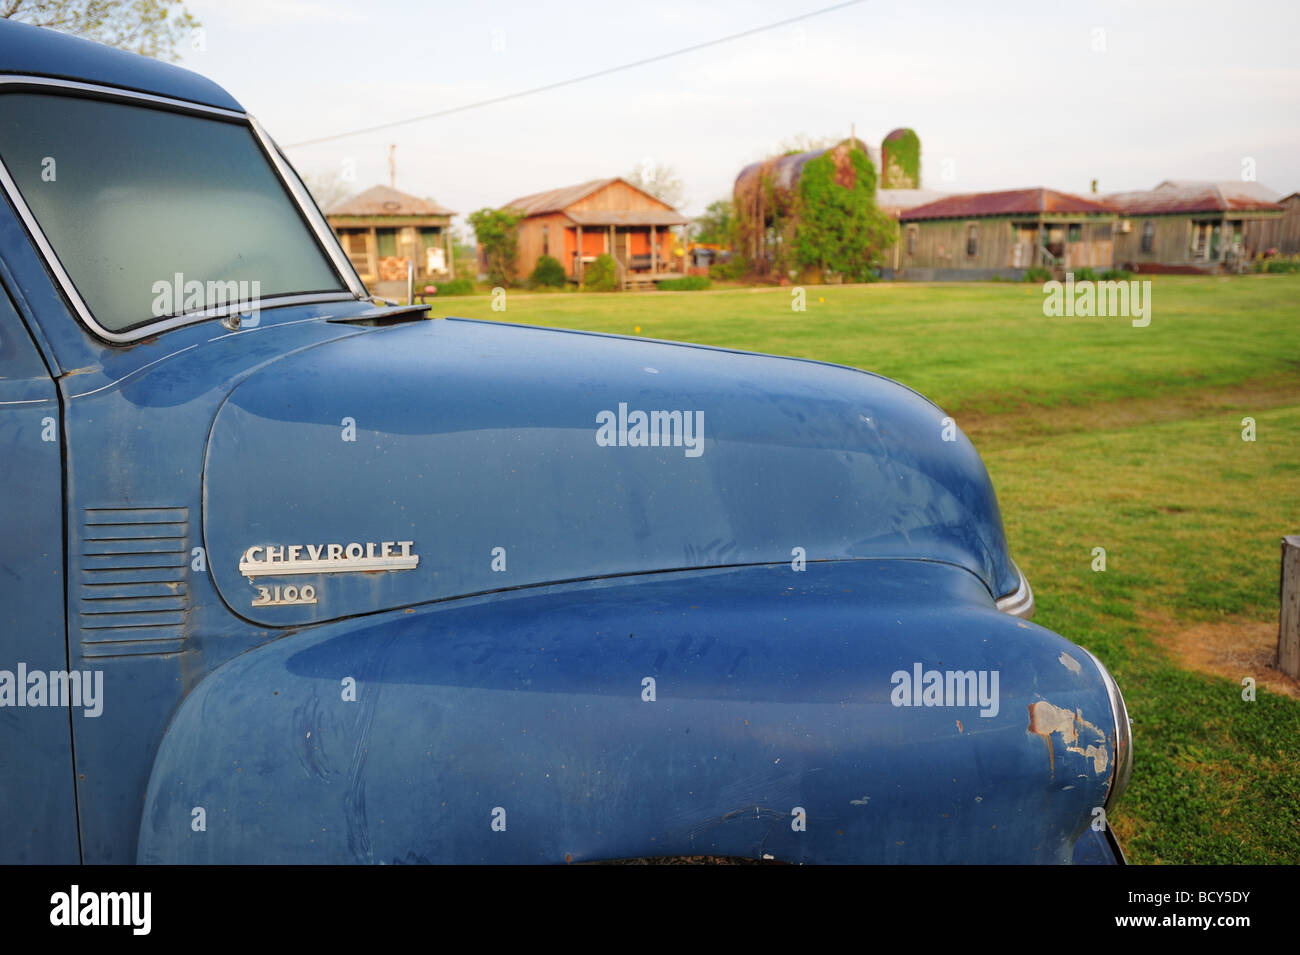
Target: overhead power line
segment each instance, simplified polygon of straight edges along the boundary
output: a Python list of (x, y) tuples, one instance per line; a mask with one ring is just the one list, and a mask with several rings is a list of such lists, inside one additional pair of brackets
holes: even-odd
[(299, 148), (378, 131), (427, 120), (440, 118), (545, 92), (647, 65), (737, 40), (826, 14), (865, 2), (865, 0), (848, 0), (834, 5), (694, 45), (563, 80), (434, 112), (289, 144), (285, 148)]

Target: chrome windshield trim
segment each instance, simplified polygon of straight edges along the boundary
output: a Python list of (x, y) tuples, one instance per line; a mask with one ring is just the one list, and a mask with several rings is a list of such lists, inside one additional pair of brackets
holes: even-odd
[(255, 117), (250, 114), (246, 117), (252, 130), (297, 204), (300, 211), (315, 233), (318, 241), (326, 251), (340, 276), (356, 298), (367, 298), (369, 294), (349, 258), (345, 255), (337, 238), (312, 198), (294, 171), (290, 169), (275, 144)]
[(1018, 566), (1013, 563), (1019, 579), (1017, 590), (996, 600), (996, 608), (1001, 611), (1025, 619), (1032, 618), (1035, 607), (1033, 592), (1025, 576)]
[(246, 120), (247, 114), (239, 111), (209, 106), (195, 102), (139, 92), (121, 88), (41, 76), (18, 74), (0, 75), (0, 85), (12, 85), (36, 87), (50, 87), (94, 94), (115, 99), (134, 100), (200, 114), (213, 115), (235, 120)]
[[(348, 290), (306, 293), (285, 293), (262, 298), (255, 304), (259, 308), (313, 302), (365, 299), (369, 296), (349, 262), (346, 269), (340, 267), (341, 249), (331, 230), (323, 236), (318, 220), (323, 221), (313, 202), (305, 208), (296, 177), (288, 175), (278, 152), (257, 123), (246, 113), (112, 87), (29, 75), (0, 75), (0, 87), (9, 86), (58, 89), (91, 94), (102, 98), (129, 102), (136, 101), (180, 112), (219, 117), (244, 125), (249, 129), (316, 240)], [(0, 156), (0, 184), (67, 300), (84, 325), (97, 337), (114, 344), (128, 344), (175, 328), (233, 312), (247, 311), (251, 303), (233, 303), (170, 316), (120, 332), (111, 331), (98, 322), (73, 282)]]

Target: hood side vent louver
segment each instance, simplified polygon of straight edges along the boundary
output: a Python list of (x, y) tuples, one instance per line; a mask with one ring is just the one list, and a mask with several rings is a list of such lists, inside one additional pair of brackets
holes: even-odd
[(189, 550), (188, 507), (125, 508), (121, 507), (86, 507), (83, 522), (76, 612), (84, 658), (170, 654), (183, 649), (189, 600), (187, 579)]

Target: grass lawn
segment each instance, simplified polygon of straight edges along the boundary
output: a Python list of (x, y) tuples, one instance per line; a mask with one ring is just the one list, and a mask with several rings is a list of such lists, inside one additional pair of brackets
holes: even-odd
[[(982, 452), (998, 491), (1013, 554), (1033, 584), (1039, 605), (1035, 620), (1093, 650), (1107, 663), (1123, 688), (1134, 723), (1136, 761), (1132, 784), (1112, 820), (1132, 861), (1178, 863), (1300, 862), (1300, 693), (1268, 665), (1269, 640), (1276, 640), (1279, 537), (1300, 531), (1300, 275), (1153, 278), (1151, 324), (1137, 329), (1125, 318), (1044, 318), (1040, 286), (1009, 284), (808, 287), (806, 312), (791, 311), (791, 288), (684, 293), (508, 295), (506, 312), (493, 312), (486, 296), (437, 302), (433, 312), (690, 341), (839, 362), (886, 374), (921, 391), (954, 415)], [(1242, 441), (1242, 418), (1255, 419), (1256, 441)], [(1255, 701), (1242, 700), (1243, 676), (1258, 683)], [(1106, 550), (1106, 570), (1092, 569), (1095, 547)]]

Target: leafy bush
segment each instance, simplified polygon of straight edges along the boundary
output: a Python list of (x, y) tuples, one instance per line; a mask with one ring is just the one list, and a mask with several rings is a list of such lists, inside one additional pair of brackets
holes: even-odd
[(567, 277), (562, 263), (554, 257), (547, 255), (541, 255), (538, 260), (529, 278), (529, 286), (534, 287), (551, 287), (562, 288), (566, 285)]
[(704, 290), (711, 288), (711, 282), (709, 277), (694, 275), (680, 278), (663, 280), (658, 283), (658, 289), (669, 291), (681, 291)]
[(438, 298), (439, 297), (474, 294), (475, 290), (475, 283), (469, 278), (458, 278), (436, 284)]
[(1267, 256), (1256, 261), (1255, 266), (1255, 271), (1265, 273), (1289, 273), (1300, 272), (1300, 256)]
[(750, 272), (750, 261), (744, 256), (735, 254), (730, 261), (726, 262), (715, 263), (709, 267), (709, 278), (718, 281), (727, 281), (740, 279)]
[(598, 256), (585, 268), (584, 281), (585, 288), (590, 291), (612, 291), (618, 288), (618, 280), (615, 262), (611, 255), (605, 253)]
[(1044, 266), (1036, 265), (1026, 269), (1023, 279), (1025, 282), (1038, 283), (1043, 283), (1049, 281), (1052, 277), (1051, 270)]
[(1104, 281), (1125, 281), (1132, 278), (1133, 273), (1127, 270), (1111, 268), (1106, 270), (1101, 273), (1101, 279)]
[(1097, 273), (1089, 267), (1084, 267), (1073, 271), (1073, 280), (1076, 282), (1095, 282), (1098, 278)]

